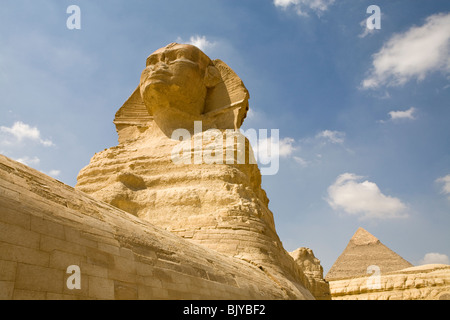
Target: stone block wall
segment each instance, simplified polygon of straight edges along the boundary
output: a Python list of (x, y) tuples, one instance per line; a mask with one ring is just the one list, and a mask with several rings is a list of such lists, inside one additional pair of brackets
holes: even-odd
[(333, 300), (450, 300), (450, 265), (424, 265), (405, 269), (374, 276), (375, 275), (336, 280), (330, 281), (330, 288)]
[[(250, 263), (221, 254), (190, 242), (114, 207), (96, 200), (79, 191), (28, 167), (0, 155), (0, 299), (169, 299), (269, 299), (306, 298), (299, 292), (288, 292), (271, 279), (270, 275)], [(70, 270), (70, 266), (79, 267), (79, 273)], [(74, 283), (79, 283), (79, 289), (73, 287)]]

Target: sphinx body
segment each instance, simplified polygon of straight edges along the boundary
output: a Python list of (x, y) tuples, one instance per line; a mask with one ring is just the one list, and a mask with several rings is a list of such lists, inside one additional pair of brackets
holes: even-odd
[[(299, 267), (285, 250), (276, 232), (272, 213), (268, 207), (269, 200), (261, 186), (261, 174), (257, 165), (248, 160), (253, 156), (248, 140), (238, 132), (248, 110), (248, 92), (240, 79), (226, 64), (219, 60), (212, 61), (197, 48), (189, 45), (170, 44), (149, 56), (138, 87), (116, 114), (115, 122), (119, 137), (119, 145), (95, 154), (87, 166), (80, 171), (76, 188), (90, 195), (185, 238), (228, 256), (247, 261), (258, 266), (279, 286), (285, 291), (287, 298), (312, 298), (311, 294), (305, 287), (305, 276)], [(222, 134), (214, 139), (223, 139), (223, 150), (232, 149), (246, 154), (246, 163), (191, 163), (173, 163), (173, 150), (183, 144), (190, 146), (188, 155), (193, 158), (209, 149), (211, 140), (203, 138), (200, 145), (194, 143), (196, 136), (193, 131), (193, 121), (202, 121), (204, 133), (212, 127)], [(181, 141), (172, 138), (173, 131), (181, 128), (192, 134), (192, 141)], [(225, 139), (232, 129), (235, 139)]]

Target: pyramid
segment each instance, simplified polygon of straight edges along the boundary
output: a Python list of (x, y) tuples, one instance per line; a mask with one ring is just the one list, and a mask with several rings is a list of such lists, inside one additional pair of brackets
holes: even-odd
[(367, 275), (373, 274), (366, 272), (369, 266), (374, 265), (379, 267), (381, 275), (385, 273), (412, 267), (412, 264), (407, 261), (380, 242), (381, 241), (363, 228), (359, 228), (350, 240), (346, 248), (334, 263), (325, 278), (328, 281), (330, 281)]

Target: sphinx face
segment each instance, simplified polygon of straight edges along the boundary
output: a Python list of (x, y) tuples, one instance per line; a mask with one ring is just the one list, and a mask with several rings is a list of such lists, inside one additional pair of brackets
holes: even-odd
[(204, 82), (205, 72), (211, 61), (203, 52), (193, 45), (176, 44), (159, 49), (151, 54), (147, 59), (147, 66), (143, 71), (141, 76), (140, 87), (142, 97), (147, 107), (154, 114), (161, 112), (167, 112), (166, 108), (174, 108), (186, 113), (196, 116), (202, 113), (204, 106), (207, 89)]

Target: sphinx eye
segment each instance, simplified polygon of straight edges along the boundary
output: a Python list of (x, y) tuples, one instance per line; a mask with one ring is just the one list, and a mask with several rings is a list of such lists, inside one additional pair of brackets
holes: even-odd
[(150, 56), (147, 60), (147, 66), (156, 64), (156, 63), (160, 60), (156, 58), (158, 57), (153, 56), (151, 58)]

